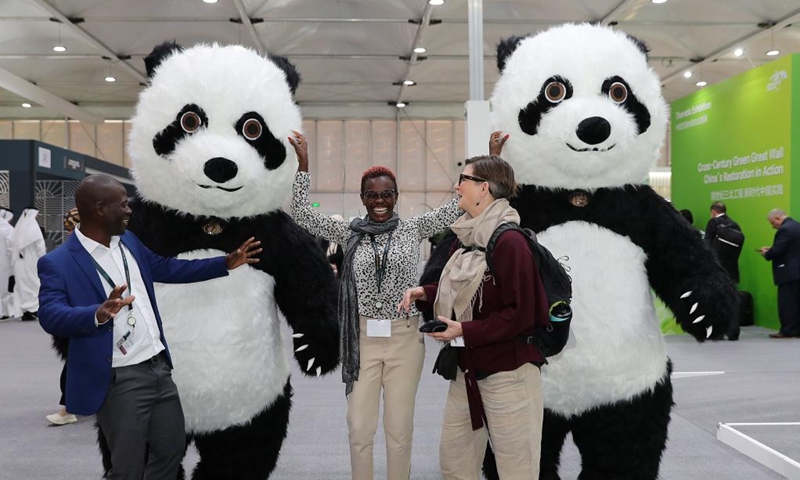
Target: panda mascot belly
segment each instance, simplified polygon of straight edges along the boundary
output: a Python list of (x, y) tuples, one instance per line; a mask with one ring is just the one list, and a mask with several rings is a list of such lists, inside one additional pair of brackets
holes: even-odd
[(648, 64), (647, 49), (641, 41), (608, 27), (583, 24), (558, 26), (533, 36), (510, 38), (499, 43), (497, 61), (501, 73), (491, 99), (493, 126), (511, 137), (502, 152), (522, 186), (512, 205), (519, 211), (522, 225), (536, 231), (540, 241), (564, 262), (572, 279), (573, 297), (572, 343), (542, 367), (544, 416), (540, 479), (558, 480), (559, 453), (569, 432), (581, 454), (581, 479), (656, 480), (667, 437), (672, 400), (671, 368), (654, 310), (651, 290), (673, 311), (680, 326), (699, 341), (720, 338), (738, 302), (733, 283), (714, 259), (707, 246), (673, 207), (643, 182), (656, 159), (665, 135), (668, 114), (657, 77)]
[[(240, 46), (201, 45), (185, 49), (171, 42), (158, 46), (145, 60), (151, 83), (140, 95), (128, 145), (137, 192), (129, 227), (153, 253), (185, 259), (207, 258), (231, 252), (252, 236), (261, 242), (258, 262), (233, 270), (227, 277), (185, 285), (156, 284), (156, 300), (162, 315), (166, 342), (174, 364), (173, 376), (181, 398), (188, 441), (193, 441), (201, 457), (192, 474), (192, 479), (267, 479), (275, 467), (288, 427), (292, 393), (286, 345), (291, 341), (294, 356), (304, 375), (321, 376), (338, 366), (338, 323), (336, 317), (336, 286), (330, 266), (311, 235), (299, 228), (281, 208), (287, 203), (298, 162), (286, 138), (301, 127), (301, 117), (293, 96), (300, 78), (292, 65), (282, 57), (263, 56)], [(281, 326), (284, 321), (292, 328), (292, 339), (283, 339)], [(112, 466), (104, 457), (106, 472)]]
[[(195, 284), (156, 285), (157, 298), (170, 300), (162, 303), (160, 309), (164, 317), (170, 320), (164, 324), (165, 336), (168, 340), (175, 368), (172, 373), (174, 381), (179, 385), (187, 432), (192, 434), (213, 432), (234, 425), (244, 425), (267, 407), (268, 403), (282, 395), (289, 376), (289, 366), (284, 349), (279, 317), (273, 293), (275, 282), (272, 276), (255, 268), (247, 266), (229, 272), (229, 276)], [(221, 251), (203, 250), (178, 255), (182, 260), (214, 257), (226, 253)], [(221, 410), (220, 405), (230, 406)]]
[(625, 398), (630, 398), (650, 388), (664, 377), (666, 369), (666, 350), (653, 305), (645, 267), (646, 257), (642, 249), (626, 238), (602, 227), (581, 221), (572, 221), (548, 229), (537, 234), (538, 240), (558, 258), (569, 258), (570, 274), (573, 286), (573, 320), (570, 331), (574, 341), (570, 346), (567, 353), (548, 359), (549, 364), (542, 369), (543, 395), (549, 409), (564, 416), (574, 415)]

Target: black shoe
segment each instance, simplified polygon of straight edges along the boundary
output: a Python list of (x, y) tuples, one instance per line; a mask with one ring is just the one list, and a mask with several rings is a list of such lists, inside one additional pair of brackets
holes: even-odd
[(22, 316), (21, 319), (23, 321), (34, 321), (38, 320), (38, 318), (36, 314), (32, 312), (25, 311)]
[(5, 320), (11, 318), (7, 315), (2, 315), (4, 316), (0, 317), (0, 320)]
[(739, 335), (734, 335), (736, 336), (726, 336), (726, 339), (730, 341), (738, 341), (739, 339)]

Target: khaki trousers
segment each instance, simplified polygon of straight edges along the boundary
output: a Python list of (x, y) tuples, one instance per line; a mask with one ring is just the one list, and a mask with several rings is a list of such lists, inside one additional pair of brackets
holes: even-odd
[(503, 480), (527, 480), (539, 478), (543, 408), (540, 369), (534, 365), (527, 363), (513, 371), (495, 373), (478, 382), (487, 421), (484, 427), (476, 431), (472, 430), (466, 391), (465, 376), (459, 369), (456, 381), (451, 382), (447, 398), (440, 447), (440, 462), (443, 478), (447, 480), (478, 480), (485, 453), (487, 437), (487, 426), (496, 460), (499, 478)]
[(361, 316), (360, 321), (360, 365), (359, 378), (348, 398), (347, 421), (348, 425), (352, 475), (353, 480), (373, 480), (374, 475), (373, 458), (373, 442), (377, 427), (381, 388), (383, 388), (384, 409), (383, 422), (386, 438), (388, 480), (408, 480), (410, 475), (411, 453), (415, 399), (423, 365), (425, 351), (422, 334), (418, 331), (419, 321), (418, 316), (392, 320), (392, 333), (390, 338), (371, 338), (366, 336), (367, 326), (367, 317)]

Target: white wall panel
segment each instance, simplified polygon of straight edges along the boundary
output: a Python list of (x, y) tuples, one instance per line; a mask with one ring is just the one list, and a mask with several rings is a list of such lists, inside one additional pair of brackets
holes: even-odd
[(372, 158), (372, 165), (381, 165), (389, 168), (393, 171), (397, 173), (397, 122), (393, 120), (373, 120), (371, 130), (372, 136), (371, 140)]
[(426, 154), (426, 191), (447, 191), (451, 189), (453, 184), (452, 169), (453, 124), (450, 120), (435, 121), (426, 121), (426, 139), (427, 143)]
[(63, 120), (43, 120), (41, 123), (41, 141), (46, 143), (64, 148), (68, 148), (67, 129), (67, 123)]
[(344, 171), (342, 163), (344, 150), (343, 141), (343, 122), (334, 120), (317, 122), (316, 142), (317, 148), (316, 189), (320, 191), (341, 191), (343, 187)]
[(347, 120), (345, 123), (345, 148), (343, 149), (345, 161), (344, 175), (345, 191), (360, 191), (360, 183), (363, 172), (371, 166), (370, 153), (371, 127), (369, 120)]
[[(466, 134), (466, 122), (463, 120), (453, 121), (453, 149), (451, 163), (451, 167), (454, 173), (454, 181), (457, 175), (457, 174), (461, 172), (463, 168), (463, 160), (465, 160), (466, 142), (465, 136)], [(457, 164), (461, 162), (461, 167)]]
[[(316, 130), (317, 132), (316, 123), (318, 122), (311, 120), (306, 120), (302, 122), (302, 132), (309, 143), (308, 147), (309, 161), (309, 171), (311, 174), (311, 187), (312, 191), (317, 189), (317, 151)], [(287, 148), (291, 148), (290, 144)]]
[(124, 152), (123, 157), (123, 166), (130, 168), (131, 163), (128, 151), (128, 144), (130, 136), (130, 131), (132, 125), (130, 121), (125, 121), (123, 124), (123, 148)]
[(69, 149), (81, 153), (95, 157), (97, 157), (95, 144), (96, 142), (96, 132), (95, 125), (88, 124), (77, 121), (69, 121), (69, 134), (70, 142)]
[(14, 139), (35, 140), (40, 140), (40, 121), (14, 121)]
[(124, 147), (123, 122), (107, 122), (102, 124), (97, 125), (97, 158), (101, 159), (119, 166), (124, 165)]
[(424, 192), (426, 187), (425, 148), (424, 136), (425, 132), (425, 121), (414, 121), (404, 120), (400, 122), (400, 155), (397, 173), (400, 192), (406, 191), (415, 192)]
[(13, 139), (13, 121), (0, 121), (0, 139)]

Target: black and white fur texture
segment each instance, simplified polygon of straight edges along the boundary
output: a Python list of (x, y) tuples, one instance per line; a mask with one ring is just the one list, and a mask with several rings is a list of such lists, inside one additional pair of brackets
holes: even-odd
[(284, 57), (263, 57), (241, 46), (199, 45), (185, 50), (174, 44), (162, 44), (146, 60), (151, 83), (142, 93), (132, 123), (129, 150), (138, 193), (129, 227), (152, 250), (164, 256), (192, 259), (218, 256), (234, 250), (251, 235), (261, 241), (260, 262), (233, 270), (228, 277), (184, 285), (156, 285), (156, 294), (174, 366), (173, 377), (178, 387), (185, 415), (187, 438), (195, 443), (201, 458), (193, 473), (193, 479), (267, 479), (274, 468), (288, 427), (292, 391), (289, 380), (289, 361), (281, 331), (281, 318), (293, 329), (294, 356), (305, 375), (317, 376), (330, 372), (338, 366), (338, 331), (335, 281), (326, 259), (312, 237), (300, 228), (281, 209), (288, 197), (298, 162), (286, 138), (301, 127), (301, 115), (292, 97), (300, 77)]
[[(535, 230), (539, 241), (568, 266), (573, 286), (572, 344), (542, 367), (542, 386), (545, 409), (540, 479), (559, 480), (558, 466), (564, 439), (570, 431), (583, 459), (580, 480), (656, 480), (668, 432), (672, 401), (671, 369), (653, 303), (651, 289), (670, 307), (682, 328), (700, 341), (721, 336), (735, 311), (738, 299), (732, 282), (701, 240), (674, 208), (643, 182), (664, 140), (668, 113), (656, 74), (649, 68), (646, 48), (641, 42), (611, 28), (584, 24), (558, 26), (535, 36), (510, 38), (498, 45), (498, 64), (501, 74), (492, 97), (494, 127), (511, 136), (501, 155), (512, 165), (523, 188), (512, 204), (520, 213), (522, 226)], [(589, 200), (585, 206), (576, 206), (569, 199), (577, 192)], [(490, 465), (485, 465), (488, 478), (497, 478)]]

